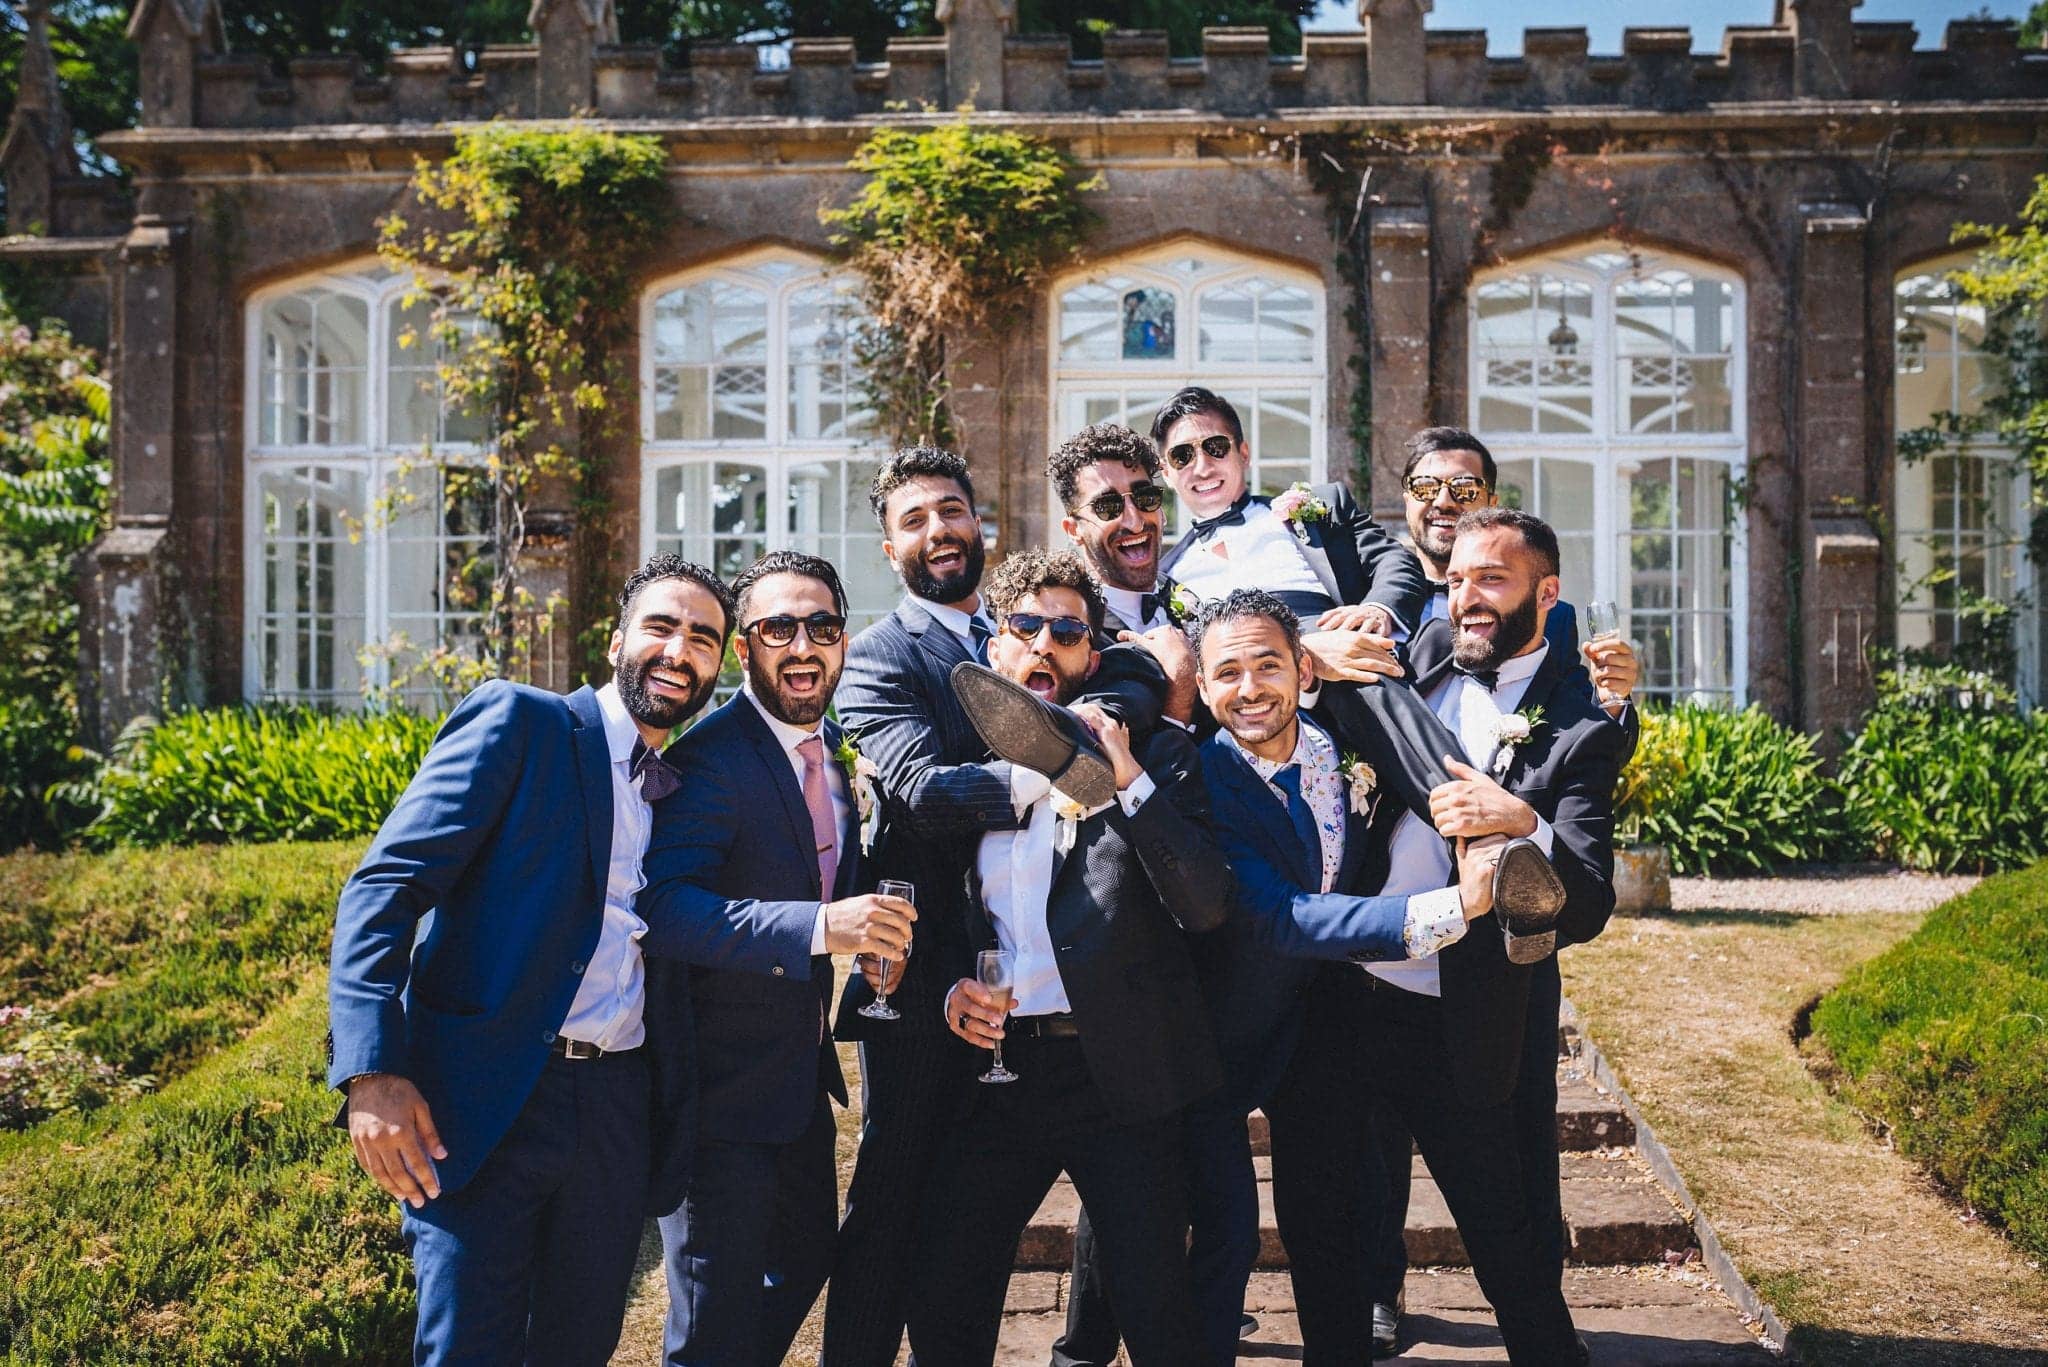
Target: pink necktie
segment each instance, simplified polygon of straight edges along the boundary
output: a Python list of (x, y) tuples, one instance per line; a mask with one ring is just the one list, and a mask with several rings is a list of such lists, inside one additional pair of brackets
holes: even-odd
[(798, 743), (797, 752), (804, 762), (803, 790), (812, 825), (816, 845), (822, 897), (828, 901), (832, 898), (838, 862), (837, 851), (837, 820), (825, 772), (822, 739), (815, 734)]

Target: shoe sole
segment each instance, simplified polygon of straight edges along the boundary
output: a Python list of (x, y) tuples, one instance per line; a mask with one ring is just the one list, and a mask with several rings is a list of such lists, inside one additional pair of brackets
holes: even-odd
[(1495, 913), (1503, 928), (1509, 960), (1519, 964), (1535, 963), (1555, 951), (1555, 922), (1565, 902), (1565, 890), (1552, 864), (1533, 841), (1519, 838), (1504, 848), (1495, 868), (1494, 889)]
[[(1107, 761), (1064, 733), (1043, 711), (1049, 705), (1028, 689), (984, 668), (963, 664), (954, 668), (951, 678), (957, 698), (977, 732), (998, 758), (1046, 774), (1061, 792), (1088, 807), (1101, 806), (1115, 799), (1116, 787), (1113, 769)], [(1053, 755), (1068, 755), (1063, 764), (1047, 764)]]

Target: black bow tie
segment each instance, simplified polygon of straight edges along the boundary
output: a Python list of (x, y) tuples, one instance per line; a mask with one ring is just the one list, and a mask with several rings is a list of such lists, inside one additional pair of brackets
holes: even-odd
[(1496, 690), (1499, 674), (1498, 669), (1470, 669), (1454, 661), (1452, 666), (1455, 671), (1468, 677), (1479, 683), (1490, 692)]
[(1197, 539), (1205, 538), (1221, 527), (1245, 524), (1246, 512), (1252, 498), (1248, 493), (1241, 496), (1224, 512), (1212, 518), (1194, 520), (1190, 534)]
[(647, 746), (643, 740), (636, 739), (630, 760), (630, 775), (641, 780), (641, 794), (651, 804), (676, 792), (681, 784), (679, 776), (658, 751)]
[(1156, 591), (1143, 593), (1140, 597), (1140, 629), (1152, 621), (1155, 613), (1163, 614), (1168, 624), (1176, 621), (1172, 599), (1173, 589), (1170, 583), (1162, 583)]

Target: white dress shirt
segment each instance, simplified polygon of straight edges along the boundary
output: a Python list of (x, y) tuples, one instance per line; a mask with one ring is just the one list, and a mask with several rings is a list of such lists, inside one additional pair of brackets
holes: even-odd
[[(1170, 624), (1170, 619), (1163, 602), (1156, 606), (1149, 617), (1143, 613), (1143, 594), (1104, 582), (1100, 585), (1106, 602), (1111, 611), (1134, 631), (1141, 633)], [(1155, 586), (1154, 594), (1160, 592)]]
[[(1055, 830), (1058, 820), (1049, 796), (1034, 801), (1023, 829), (985, 833), (976, 856), (982, 899), (1001, 948), (1013, 954), (1014, 996), (1010, 1015), (1022, 1017), (1064, 1013), (1071, 1009), (1059, 971), (1047, 920), (1049, 898), (1055, 870)], [(1116, 799), (1128, 816), (1134, 814), (1156, 790), (1150, 775), (1141, 774)], [(1096, 808), (1081, 819), (1088, 819), (1104, 808)]]
[[(1539, 644), (1537, 649), (1502, 663), (1493, 692), (1468, 676), (1454, 671), (1429, 694), (1428, 702), (1440, 720), (1459, 737), (1469, 763), (1491, 776), (1498, 747), (1495, 731), (1500, 718), (1517, 710), (1530, 680), (1547, 654), (1548, 644)], [(1390, 872), (1382, 895), (1401, 895), (1444, 888), (1453, 881), (1452, 861), (1444, 838), (1412, 812), (1403, 813), (1390, 839)], [(1433, 957), (1367, 965), (1366, 970), (1403, 989), (1434, 997), (1442, 995), (1438, 961)], [(1547, 856), (1553, 847), (1554, 831), (1540, 814), (1532, 838)]]
[[(741, 691), (775, 735), (792, 767), (800, 793), (804, 782), (804, 761), (796, 747), (814, 735), (823, 740), (822, 722), (809, 730), (783, 721), (767, 711), (753, 691), (750, 679)], [(843, 867), (848, 858), (849, 831), (856, 840), (859, 833), (849, 817), (853, 810), (843, 769), (828, 750), (823, 756), (825, 775), (834, 810), (835, 829), (838, 833), (838, 864)], [(833, 889), (825, 888), (813, 932), (810, 953), (815, 956), (826, 952), (826, 923), (824, 906), (833, 899)]]
[(631, 772), (632, 752), (640, 733), (611, 682), (596, 691), (606, 737), (611, 785), (612, 832), (600, 936), (559, 1033), (562, 1037), (610, 1051), (634, 1049), (644, 1041), (644, 967), (638, 941), (648, 927), (633, 911), (634, 897), (645, 882), (643, 863), (652, 829), (652, 808), (640, 791), (641, 781)]
[(1236, 587), (1255, 586), (1275, 592), (1297, 592), (1328, 595), (1329, 590), (1315, 573), (1289, 525), (1267, 505), (1253, 500), (1245, 506), (1245, 522), (1221, 527), (1183, 552), (1173, 567), (1173, 579), (1203, 601), (1222, 598)]

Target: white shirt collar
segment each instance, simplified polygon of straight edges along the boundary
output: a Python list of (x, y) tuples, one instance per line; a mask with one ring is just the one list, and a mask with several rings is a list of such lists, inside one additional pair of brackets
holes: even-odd
[[(1145, 621), (1145, 614), (1143, 610), (1143, 593), (1102, 582), (1101, 587), (1107, 603), (1117, 616), (1135, 628), (1142, 629)], [(1153, 593), (1159, 592), (1156, 584)]]
[(634, 743), (642, 739), (636, 724), (626, 709), (615, 682), (610, 682), (595, 691), (604, 726), (610, 762), (616, 764), (631, 761)]
[(980, 616), (986, 625), (987, 620), (978, 609), (974, 615), (963, 611), (956, 607), (921, 598), (914, 595), (906, 595), (906, 601), (916, 604), (928, 612), (936, 621), (959, 637), (972, 640), (971, 620)]
[(1548, 653), (1549, 645), (1546, 639), (1537, 648), (1525, 655), (1514, 657), (1500, 665), (1495, 686), (1496, 692), (1513, 684), (1523, 683), (1532, 677)]
[(823, 721), (814, 729), (806, 729), (793, 725), (774, 716), (767, 710), (753, 690), (750, 681), (742, 688), (742, 693), (768, 725), (785, 751), (793, 753), (799, 744), (814, 735), (823, 738)]

